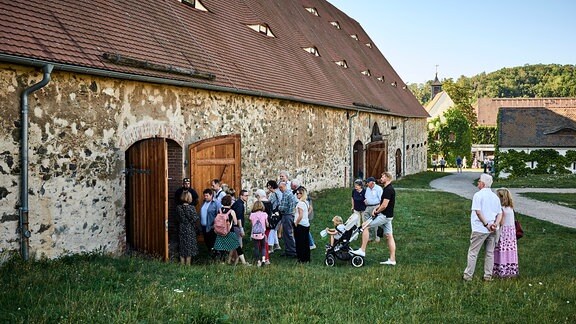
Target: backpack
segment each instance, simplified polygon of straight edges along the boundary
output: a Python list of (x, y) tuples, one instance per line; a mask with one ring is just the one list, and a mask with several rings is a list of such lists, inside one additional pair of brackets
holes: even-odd
[(255, 240), (260, 240), (264, 239), (265, 235), (265, 229), (260, 219), (257, 219), (252, 228), (252, 231), (251, 238)]
[(229, 212), (224, 213), (222, 209), (220, 209), (215, 218), (214, 223), (214, 231), (217, 235), (222, 236), (227, 236), (230, 231), (232, 223), (230, 215), (231, 209), (227, 211)]

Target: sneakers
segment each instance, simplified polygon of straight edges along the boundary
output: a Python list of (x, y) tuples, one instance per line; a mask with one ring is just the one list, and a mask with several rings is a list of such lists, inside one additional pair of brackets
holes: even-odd
[(275, 245), (274, 248), (274, 250), (281, 250), (281, 247), (279, 245)]
[(316, 249), (316, 245), (314, 244), (310, 246), (310, 250)]
[(483, 281), (488, 282), (494, 281), (493, 280), (493, 278), (491, 277), (483, 277)]
[(363, 251), (360, 247), (359, 249), (349, 252), (356, 255), (363, 256), (364, 258), (365, 254), (366, 256), (365, 251)]
[(390, 265), (394, 266), (396, 265), (396, 261), (393, 261), (389, 259), (386, 261), (380, 262), (381, 265)]
[(374, 243), (379, 243), (380, 241), (380, 237), (378, 236), (376, 236), (374, 241), (376, 242)]
[(257, 261), (257, 267), (261, 267), (262, 265), (262, 261)]
[(469, 282), (472, 281), (472, 277), (469, 277), (465, 275), (462, 277), (463, 281)]

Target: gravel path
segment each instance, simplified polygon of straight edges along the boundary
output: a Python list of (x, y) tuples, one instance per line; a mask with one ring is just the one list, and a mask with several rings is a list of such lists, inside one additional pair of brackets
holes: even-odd
[[(563, 193), (572, 193), (576, 194), (576, 189), (533, 188), (520, 188), (522, 189), (509, 188), (513, 196), (516, 211), (522, 214), (563, 226), (572, 228), (576, 228), (576, 210), (546, 202), (542, 202), (524, 197), (517, 194), (523, 192), (540, 192)], [(429, 185), (433, 188), (448, 192), (450, 192), (469, 199), (478, 191), (477, 187), (473, 184), (474, 180), (479, 178), (482, 172), (476, 172), (467, 171), (460, 173), (453, 173), (447, 176), (432, 181)]]

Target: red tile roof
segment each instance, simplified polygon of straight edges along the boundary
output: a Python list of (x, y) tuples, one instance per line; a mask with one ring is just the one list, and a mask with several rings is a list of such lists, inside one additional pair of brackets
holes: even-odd
[[(197, 10), (177, 0), (104, 1), (52, 0), (0, 0), (0, 61), (7, 61), (17, 57), (56, 63), (56, 69), (65, 69), (73, 66), (138, 75), (193, 82), (197, 84), (224, 87), (233, 91), (249, 91), (338, 107), (357, 109), (353, 102), (372, 107), (381, 112), (410, 117), (427, 118), (427, 113), (410, 91), (403, 89), (404, 83), (359, 24), (325, 0), (226, 0), (200, 0), (209, 12)], [(198, 71), (215, 75), (214, 79), (210, 80), (134, 66), (120, 65), (104, 58), (105, 53), (149, 63), (156, 66)], [(251, 30), (247, 25), (266, 23), (276, 37), (272, 38)], [(301, 48), (316, 46), (321, 56), (316, 58)], [(333, 62), (346, 59), (349, 69), (344, 69)], [(309, 13), (303, 7), (315, 7), (320, 16)], [(370, 69), (372, 76), (363, 76), (360, 71)], [(335, 28), (329, 21), (339, 21), (341, 29)], [(358, 34), (359, 40), (352, 39), (351, 34)], [(385, 82), (377, 81), (380, 76), (385, 76)], [(390, 86), (391, 82), (397, 82), (397, 87)], [(373, 43), (371, 49), (365, 43)]]
[(533, 107), (542, 107), (550, 109), (555, 108), (576, 108), (576, 98), (479, 98), (477, 104), (476, 110), (478, 125), (485, 126), (496, 126), (498, 112), (500, 108), (517, 108), (519, 109)]
[(524, 107), (506, 108), (504, 107), (500, 109), (499, 126), (499, 146), (502, 148), (533, 148), (537, 147), (556, 148), (576, 148), (576, 107), (555, 108), (533, 107)]

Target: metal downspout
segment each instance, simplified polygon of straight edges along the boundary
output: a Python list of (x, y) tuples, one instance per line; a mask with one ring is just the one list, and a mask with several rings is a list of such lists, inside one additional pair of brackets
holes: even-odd
[(402, 170), (402, 176), (405, 176), (406, 174), (406, 127), (405, 127), (407, 119), (409, 118), (404, 118), (403, 121), (403, 139), (402, 156), (403, 154), (402, 161), (402, 165), (403, 163)]
[(352, 140), (352, 119), (358, 116), (359, 115), (359, 111), (357, 110), (353, 115), (349, 116), (349, 140), (350, 154), (349, 158), (350, 174), (350, 183), (351, 187), (354, 182), (353, 158), (353, 149), (354, 151)]
[(19, 228), (22, 258), (26, 261), (29, 259), (29, 252), (28, 247), (31, 234), (28, 227), (28, 214), (29, 210), (28, 201), (28, 134), (28, 96), (34, 92), (44, 87), (50, 82), (52, 70), (54, 66), (52, 64), (48, 64), (43, 67), (43, 79), (37, 83), (24, 90), (21, 96), (21, 169), (21, 182), (20, 191), (21, 195), (19, 213)]

